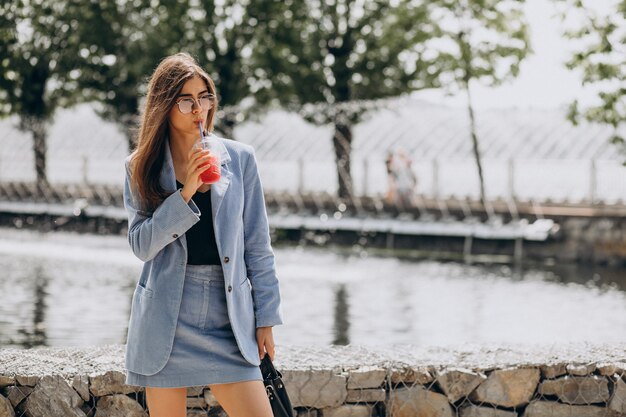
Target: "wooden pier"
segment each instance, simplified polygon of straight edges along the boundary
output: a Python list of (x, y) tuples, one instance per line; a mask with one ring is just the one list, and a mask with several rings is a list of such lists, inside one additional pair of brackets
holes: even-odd
[[(399, 207), (374, 197), (359, 197), (347, 202), (327, 194), (306, 194), (266, 193), (266, 201), (270, 224), (275, 233), (292, 240), (301, 241), (307, 236), (321, 234), (341, 236), (341, 243), (362, 242), (365, 235), (369, 244), (387, 248), (420, 246), (416, 241), (422, 238), (439, 248), (448, 246), (467, 260), (483, 251), (503, 253), (512, 261), (521, 261), (526, 254), (525, 246), (536, 248), (538, 243), (552, 248), (557, 243), (567, 241), (567, 232), (563, 226), (572, 221), (585, 221), (589, 224), (608, 219), (626, 229), (626, 204), (609, 205), (561, 202), (506, 201), (502, 200), (489, 201), (484, 207), (480, 201), (458, 198), (436, 199), (419, 196), (412, 207)], [(53, 186), (43, 187), (28, 183), (0, 183), (0, 214), (3, 225), (21, 226), (43, 222), (50, 224), (42, 229), (57, 229), (83, 226), (95, 232), (125, 233), (127, 218), (123, 206), (122, 189), (108, 186), (81, 187), (77, 186)], [(616, 238), (618, 260), (622, 258), (619, 238)], [(547, 256), (556, 256), (551, 249)], [(626, 249), (622, 260), (626, 262)]]

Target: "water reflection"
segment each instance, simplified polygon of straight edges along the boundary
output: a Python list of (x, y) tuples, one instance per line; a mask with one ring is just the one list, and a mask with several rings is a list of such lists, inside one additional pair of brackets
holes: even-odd
[(45, 299), (47, 294), (46, 290), (49, 284), (49, 280), (41, 266), (37, 265), (34, 269), (34, 303), (32, 329), (24, 328), (17, 329), (24, 338), (22, 345), (27, 348), (38, 346), (47, 346), (47, 340), (45, 320), (46, 312), (46, 304)]
[[(461, 345), (467, 343), (555, 343), (588, 341), (611, 342), (626, 342), (626, 277), (624, 271), (568, 265), (549, 267), (525, 266), (518, 270), (505, 265), (483, 265), (428, 261), (405, 261), (391, 258), (369, 257), (362, 249), (357, 256), (339, 254), (335, 251), (297, 247), (276, 249), (283, 313), (285, 324), (275, 328), (276, 344), (305, 345), (353, 344), (364, 345), (407, 343), (418, 345)], [(132, 294), (142, 264), (130, 252), (125, 236), (87, 236), (55, 233), (44, 235), (31, 232), (1, 232), (0, 237), (0, 346), (32, 347), (41, 345), (56, 346), (77, 346), (125, 343)]]
[[(40, 265), (35, 265), (29, 274), (29, 281), (24, 281), (23, 294), (25, 298), (32, 300), (32, 302), (16, 305), (16, 309), (12, 313), (20, 319), (14, 329), (14, 333), (6, 336), (8, 336), (6, 343), (10, 345), (19, 345), (26, 348), (41, 346), (47, 346), (46, 320), (47, 306), (46, 302), (47, 290), (49, 283), (49, 279)], [(19, 300), (22, 299), (15, 293), (19, 291), (19, 287), (15, 283), (10, 293), (6, 293), (6, 296), (14, 297)], [(2, 320), (0, 328), (10, 328), (11, 320)], [(4, 317), (10, 317), (10, 312)]]
[(335, 317), (334, 332), (334, 338), (332, 342), (333, 345), (349, 345), (349, 329), (350, 325), (349, 320), (349, 311), (347, 299), (347, 294), (345, 284), (340, 284), (337, 287), (335, 298), (334, 319)]

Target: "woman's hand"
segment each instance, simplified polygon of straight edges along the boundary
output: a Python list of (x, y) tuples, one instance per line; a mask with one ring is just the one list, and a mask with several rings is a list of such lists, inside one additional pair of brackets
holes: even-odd
[(262, 327), (256, 328), (256, 337), (258, 345), (259, 351), (259, 358), (262, 359), (267, 351), (272, 361), (274, 360), (275, 350), (275, 346), (273, 338), (272, 327), (268, 326), (266, 327)]
[(181, 193), (186, 202), (188, 202), (200, 187), (204, 184), (200, 178), (200, 174), (206, 170), (209, 166), (200, 166), (203, 164), (208, 164), (209, 158), (209, 151), (200, 149), (200, 148), (193, 146), (189, 153), (189, 161), (187, 167), (185, 183)]

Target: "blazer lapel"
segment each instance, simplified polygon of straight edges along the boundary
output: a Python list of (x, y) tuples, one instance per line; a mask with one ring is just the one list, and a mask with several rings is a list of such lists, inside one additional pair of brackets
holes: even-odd
[[(221, 177), (219, 181), (211, 185), (212, 211), (214, 221), (217, 217), (218, 213), (231, 180), (232, 173), (229, 169), (230, 156), (226, 148), (222, 143), (222, 139), (214, 135), (213, 136), (217, 141), (220, 154), (221, 168)], [(218, 222), (213, 223), (217, 226)]]
[(164, 160), (162, 168), (160, 175), (160, 181), (165, 190), (172, 192), (176, 190), (176, 180), (172, 157), (169, 142), (169, 138), (166, 138), (164, 145), (165, 148), (164, 153)]
[[(217, 229), (220, 223), (216, 221), (221, 206), (233, 174), (229, 169), (230, 155), (222, 142), (223, 139), (213, 135), (218, 144), (221, 164), (221, 177), (219, 181), (211, 185), (210, 189), (212, 206), (212, 215), (215, 227), (216, 237), (219, 232)], [(177, 188), (172, 156), (168, 138), (165, 142), (164, 161), (160, 176), (160, 181), (163, 187), (169, 191), (176, 191)], [(181, 239), (186, 251), (186, 239)]]
[[(164, 189), (168, 191), (175, 192), (177, 189), (175, 172), (173, 164), (173, 160), (169, 143), (169, 136), (165, 141), (164, 160), (162, 168), (160, 175), (160, 182)], [(184, 255), (187, 260), (187, 240), (185, 234), (181, 239), (177, 239), (182, 245), (184, 249), (185, 255)]]

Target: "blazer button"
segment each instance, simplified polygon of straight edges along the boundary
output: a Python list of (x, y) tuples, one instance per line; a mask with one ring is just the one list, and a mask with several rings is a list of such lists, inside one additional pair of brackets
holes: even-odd
[(232, 291), (232, 287), (230, 284), (228, 287), (228, 292), (231, 292)]
[(229, 259), (230, 261), (229, 257), (225, 257), (224, 259), (224, 263), (229, 263)]
[(180, 236), (177, 234), (173, 234), (172, 237), (176, 239)]

